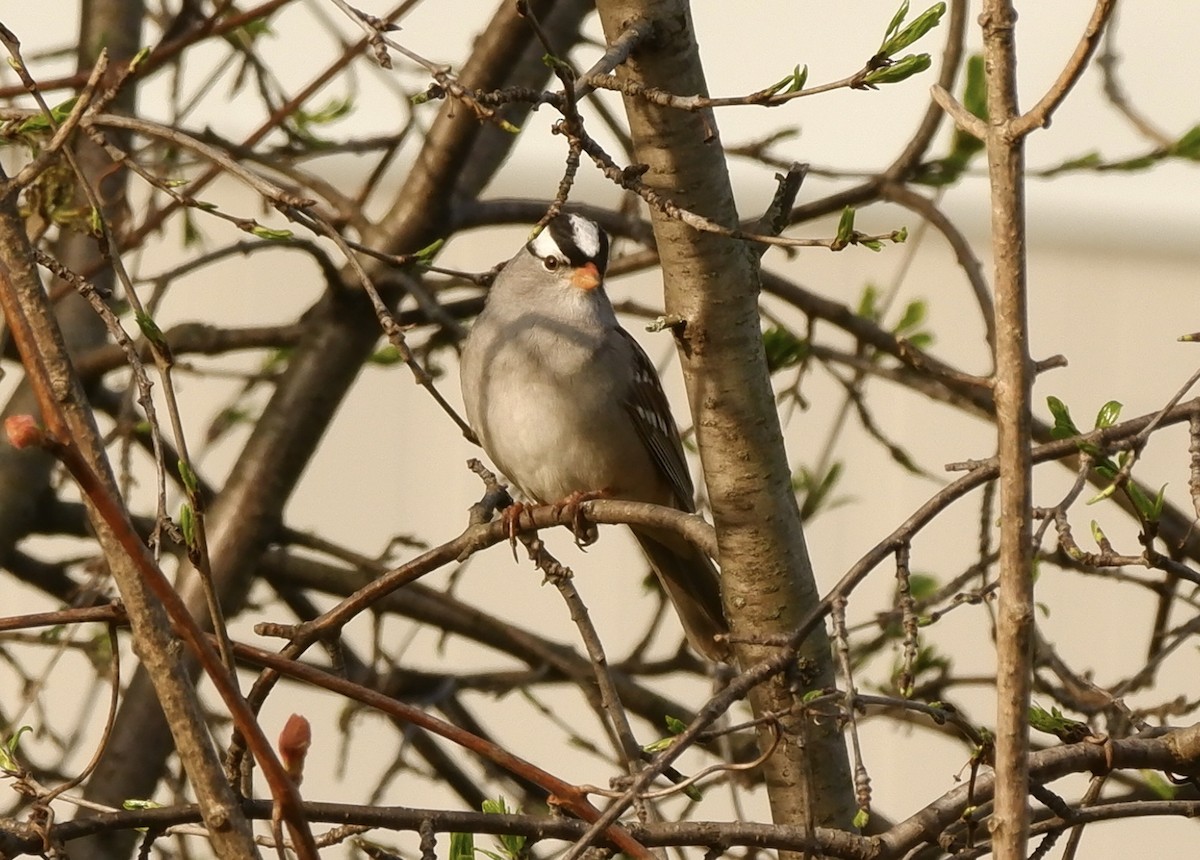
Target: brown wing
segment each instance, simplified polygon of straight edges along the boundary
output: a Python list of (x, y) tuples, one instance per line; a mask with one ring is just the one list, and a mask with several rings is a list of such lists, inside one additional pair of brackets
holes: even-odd
[(669, 404), (652, 363), (642, 348), (628, 332), (618, 327), (617, 332), (628, 342), (635, 364), (635, 379), (624, 405), (633, 419), (636, 430), (655, 464), (667, 478), (680, 508), (694, 513), (694, 488), (688, 469), (678, 430), (671, 413)]

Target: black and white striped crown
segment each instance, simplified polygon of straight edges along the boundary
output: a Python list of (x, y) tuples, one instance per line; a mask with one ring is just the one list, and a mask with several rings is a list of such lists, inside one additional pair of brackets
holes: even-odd
[(565, 213), (554, 218), (547, 226), (530, 244), (531, 251), (539, 257), (558, 256), (567, 260), (573, 268), (579, 268), (589, 262), (594, 263), (601, 275), (605, 271), (608, 259), (609, 242), (607, 235), (599, 225), (589, 219), (573, 213)]

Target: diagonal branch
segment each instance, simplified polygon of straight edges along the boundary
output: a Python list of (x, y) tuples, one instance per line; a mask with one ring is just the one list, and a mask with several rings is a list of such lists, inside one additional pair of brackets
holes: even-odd
[[(121, 506), (98, 432), (79, 381), (67, 359), (63, 342), (35, 269), (33, 258), (15, 202), (14, 186), (8, 185), (0, 199), (0, 304), (14, 341), (21, 353), (28, 380), (38, 400), (51, 439), (84, 491), (91, 521), (127, 607), (142, 656), (142, 665), (151, 678), (175, 739), (176, 746), (213, 831), (214, 847), (224, 856), (254, 856), (249, 824), (240, 814), (209, 737), (194, 688), (172, 653), (172, 636), (161, 602), (173, 590), (153, 563)], [(226, 688), (231, 688), (230, 678), (216, 661), (217, 672)], [(152, 568), (159, 580), (145, 580)], [(154, 584), (161, 588), (152, 596)]]
[(1012, 127), (1013, 133), (1023, 136), (1038, 128), (1049, 126), (1053, 112), (1058, 108), (1081, 77), (1104, 34), (1107, 25), (1115, 11), (1118, 0), (1097, 0), (1096, 6), (1080, 40), (1059, 76), (1040, 100), (1028, 111), (1014, 121)]

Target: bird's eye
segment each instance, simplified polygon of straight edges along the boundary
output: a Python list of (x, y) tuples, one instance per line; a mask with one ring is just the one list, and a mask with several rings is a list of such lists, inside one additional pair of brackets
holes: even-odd
[(543, 258), (543, 265), (547, 271), (554, 271), (558, 269), (561, 261), (556, 257), (551, 255)]

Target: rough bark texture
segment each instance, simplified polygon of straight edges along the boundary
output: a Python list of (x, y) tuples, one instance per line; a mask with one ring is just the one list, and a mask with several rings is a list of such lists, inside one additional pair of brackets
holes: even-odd
[(1013, 132), (1013, 120), (1019, 116), (1016, 94), (1015, 10), (1005, 0), (990, 0), (981, 17), (987, 66), (989, 123), (987, 149), (992, 201), (992, 238), (997, 321), (995, 393), (1000, 469), (999, 519), (1001, 524), (999, 552), (999, 604), (997, 614), (997, 646), (996, 801), (990, 824), (997, 860), (1025, 858), (1029, 823), (1028, 799), (1029, 749), (1028, 711), (1031, 697), (1034, 618), (1031, 511), (1031, 361), (1029, 357), (1025, 238), (1023, 138)]
[[(762, 345), (757, 302), (760, 288), (757, 256), (742, 243), (700, 232), (654, 211), (654, 228), (664, 273), (666, 308), (688, 321), (680, 342), (680, 353), (719, 542), (724, 604), (734, 632), (752, 639), (791, 632), (819, 597), (804, 539)], [(814, 721), (805, 717), (796, 692), (835, 684), (828, 639), (823, 627), (809, 638), (795, 676), (778, 678), (751, 697), (756, 713), (780, 714), (787, 735), (766, 768), (773, 816), (777, 823), (849, 827), (855, 809), (844, 743), (833, 720)], [(722, 224), (735, 225), (738, 220), (715, 119), (711, 114), (674, 111), (634, 98), (625, 98), (637, 161), (650, 166), (643, 180), (663, 196)], [(631, 20), (651, 20), (656, 32), (617, 73), (630, 80), (684, 95), (708, 94), (687, 3), (615, 0), (598, 4), (606, 38), (611, 43)], [(736, 647), (740, 664), (747, 666), (774, 652), (772, 648), (744, 642)], [(770, 743), (770, 734), (764, 729), (762, 743)]]

